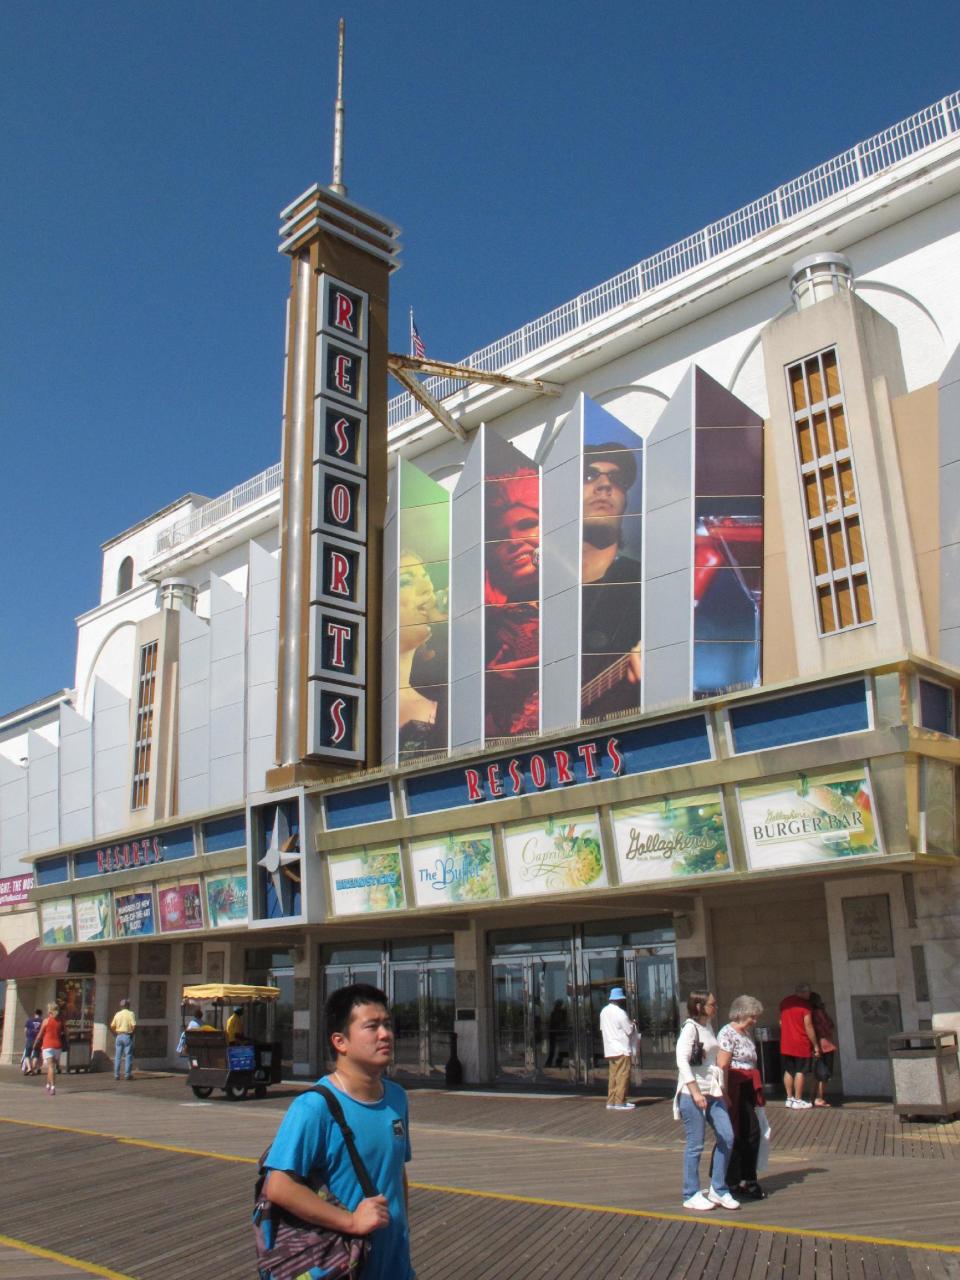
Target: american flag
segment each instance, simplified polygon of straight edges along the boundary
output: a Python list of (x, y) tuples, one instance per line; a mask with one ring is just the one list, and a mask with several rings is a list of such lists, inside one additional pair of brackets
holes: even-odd
[(410, 331), (411, 355), (418, 359), (425, 359), (425, 347), (418, 330), (413, 317), (413, 313), (411, 308), (410, 317)]

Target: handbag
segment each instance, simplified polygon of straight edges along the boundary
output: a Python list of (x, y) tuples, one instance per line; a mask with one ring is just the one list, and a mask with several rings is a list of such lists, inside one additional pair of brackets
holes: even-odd
[[(263, 1190), (269, 1170), (263, 1166), (270, 1152), (269, 1146), (259, 1160), (253, 1221), (260, 1280), (296, 1280), (312, 1267), (322, 1268), (326, 1280), (355, 1280), (360, 1276), (371, 1246), (369, 1237), (358, 1237), (306, 1222), (266, 1199)], [(360, 1157), (339, 1101), (327, 1087), (319, 1084), (313, 1087), (326, 1101), (333, 1118), (340, 1130), (365, 1199), (379, 1194)], [(316, 1194), (335, 1207), (345, 1208), (325, 1185)], [(267, 1224), (273, 1225), (272, 1244), (268, 1244)]]
[(695, 1042), (691, 1050), (689, 1058), (689, 1064), (693, 1067), (699, 1066), (703, 1064), (705, 1053), (703, 1045), (698, 1032), (696, 1022), (692, 1019), (687, 1019), (694, 1026), (695, 1034)]

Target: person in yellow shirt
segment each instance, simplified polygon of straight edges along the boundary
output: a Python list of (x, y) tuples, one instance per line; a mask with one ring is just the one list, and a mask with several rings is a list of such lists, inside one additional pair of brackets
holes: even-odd
[(247, 1043), (247, 1038), (244, 1033), (244, 1018), (245, 1010), (240, 1006), (236, 1006), (233, 1010), (225, 1028), (228, 1044)]
[(114, 1076), (118, 1081), (121, 1077), (121, 1062), (124, 1067), (124, 1078), (129, 1081), (132, 1077), (132, 1064), (134, 1033), (136, 1028), (136, 1020), (128, 998), (122, 998), (117, 1012), (111, 1021), (110, 1028), (116, 1037), (114, 1068)]

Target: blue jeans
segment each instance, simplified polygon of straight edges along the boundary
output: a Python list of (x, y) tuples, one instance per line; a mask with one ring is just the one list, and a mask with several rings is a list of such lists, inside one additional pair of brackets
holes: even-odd
[(127, 1079), (131, 1079), (132, 1069), (133, 1035), (128, 1033), (117, 1034), (116, 1040), (114, 1066), (114, 1072), (115, 1078), (119, 1079), (121, 1072), (121, 1060), (124, 1059), (124, 1074)]
[(685, 1088), (679, 1097), (679, 1111), (685, 1128), (686, 1140), (683, 1169), (683, 1200), (689, 1199), (700, 1190), (699, 1177), (699, 1162), (704, 1144), (706, 1124), (710, 1124), (715, 1134), (716, 1144), (711, 1170), (711, 1186), (719, 1194), (726, 1192), (726, 1171), (734, 1140), (731, 1122), (723, 1098), (707, 1096), (707, 1107), (705, 1112), (697, 1106), (689, 1092)]

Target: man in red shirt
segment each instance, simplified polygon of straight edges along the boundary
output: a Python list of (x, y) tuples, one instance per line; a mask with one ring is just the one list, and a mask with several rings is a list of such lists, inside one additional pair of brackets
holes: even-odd
[(785, 998), (780, 1005), (780, 1049), (786, 1095), (786, 1107), (796, 1109), (809, 1109), (811, 1104), (803, 1099), (804, 1076), (811, 1071), (812, 1061), (819, 1053), (816, 1035), (813, 1025), (809, 983), (801, 983), (796, 986), (794, 994)]

